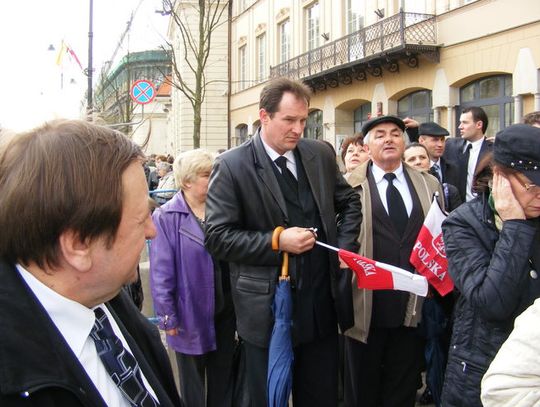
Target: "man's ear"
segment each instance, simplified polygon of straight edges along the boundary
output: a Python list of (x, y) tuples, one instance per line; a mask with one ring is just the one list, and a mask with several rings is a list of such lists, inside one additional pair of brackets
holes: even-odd
[(74, 268), (79, 271), (84, 272), (88, 271), (92, 265), (91, 251), (90, 244), (90, 239), (86, 239), (82, 242), (78, 233), (72, 230), (67, 230), (60, 235), (59, 240), (60, 251), (64, 260), (65, 261)]
[(270, 119), (269, 115), (266, 110), (262, 108), (262, 109), (259, 110), (259, 117), (261, 124), (266, 124), (269, 119)]

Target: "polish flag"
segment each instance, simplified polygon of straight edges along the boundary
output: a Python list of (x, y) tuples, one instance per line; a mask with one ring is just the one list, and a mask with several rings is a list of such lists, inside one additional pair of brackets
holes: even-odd
[(453, 290), (454, 285), (448, 273), (448, 265), (442, 233), (441, 225), (446, 216), (439, 206), (435, 196), (424, 222), (410, 256), (410, 261), (421, 275), (425, 276), (430, 284), (443, 296), (444, 296)]
[(426, 278), (423, 276), (411, 273), (398, 267), (372, 260), (339, 248), (338, 253), (339, 257), (343, 260), (356, 275), (358, 288), (363, 288), (373, 290), (396, 290), (407, 291), (417, 295), (425, 297), (428, 291), (428, 284)]

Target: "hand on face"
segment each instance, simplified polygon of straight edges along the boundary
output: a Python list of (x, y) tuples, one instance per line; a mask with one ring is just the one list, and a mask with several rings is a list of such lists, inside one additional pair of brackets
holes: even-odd
[(493, 184), (492, 193), (495, 204), (495, 209), (503, 221), (514, 219), (526, 219), (524, 211), (513, 192), (510, 180), (504, 175), (496, 171), (493, 177)]

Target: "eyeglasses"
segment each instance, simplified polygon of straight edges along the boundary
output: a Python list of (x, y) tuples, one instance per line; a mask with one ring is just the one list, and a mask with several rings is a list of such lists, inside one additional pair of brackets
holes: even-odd
[(539, 194), (540, 192), (540, 187), (532, 183), (525, 182), (520, 176), (515, 177), (517, 178), (521, 186), (523, 186), (526, 191), (529, 192), (536, 194)]

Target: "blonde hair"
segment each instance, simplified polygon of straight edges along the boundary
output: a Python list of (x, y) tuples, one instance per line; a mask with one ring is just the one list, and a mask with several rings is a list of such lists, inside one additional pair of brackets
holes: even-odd
[(194, 149), (180, 154), (175, 160), (173, 166), (173, 170), (176, 184), (180, 189), (184, 190), (186, 186), (186, 183), (193, 182), (196, 177), (202, 173), (211, 171), (214, 159), (214, 155), (207, 151), (202, 149)]

